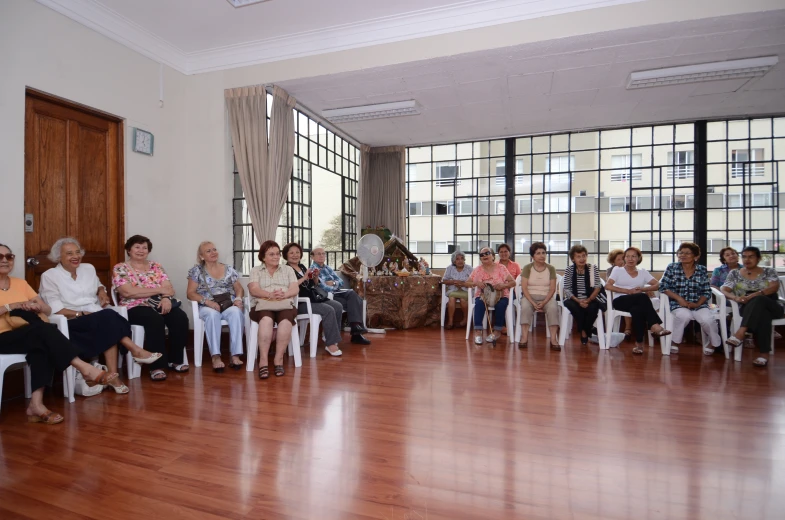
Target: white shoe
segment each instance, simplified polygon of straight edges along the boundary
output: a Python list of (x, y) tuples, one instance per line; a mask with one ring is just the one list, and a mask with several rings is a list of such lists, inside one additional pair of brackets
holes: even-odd
[(498, 339), (495, 335), (496, 334), (489, 334), (486, 339), (487, 342), (489, 343), (493, 343), (494, 341)]
[(326, 346), (325, 349), (331, 356), (335, 356), (337, 357), (342, 355), (342, 351), (339, 349), (333, 352), (334, 351), (330, 351)]
[(483, 339), (481, 335), (476, 335), (474, 339), (475, 344), (478, 345), (482, 345), (483, 343)]
[(712, 356), (713, 355), (715, 351), (714, 347), (708, 346), (709, 347), (705, 347), (703, 350), (704, 355), (708, 356)]
[(673, 354), (678, 354), (679, 352), (679, 347), (675, 346), (671, 346), (670, 349), (670, 353)]

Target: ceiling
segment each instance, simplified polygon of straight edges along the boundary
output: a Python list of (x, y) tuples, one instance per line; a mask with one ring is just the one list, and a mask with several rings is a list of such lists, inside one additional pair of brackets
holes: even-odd
[[(278, 82), (317, 115), (325, 109), (413, 99), (422, 106), (420, 115), (341, 124), (337, 126), (358, 141), (375, 146), (448, 142), (568, 130), (743, 115), (785, 113), (785, 10), (781, 10), (642, 27), (548, 41), (346, 73)], [(631, 90), (624, 88), (630, 72), (673, 66), (778, 54), (780, 61), (765, 77), (752, 80), (733, 80)]]
[(273, 0), (236, 9), (224, 0), (35, 0), (144, 55), (186, 74), (200, 73), (363, 47), (572, 12), (641, 2), (645, 0)]

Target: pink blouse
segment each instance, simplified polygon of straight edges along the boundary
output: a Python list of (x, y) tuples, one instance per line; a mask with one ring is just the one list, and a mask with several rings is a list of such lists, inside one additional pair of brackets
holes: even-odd
[[(495, 263), (492, 273), (487, 272), (482, 265), (475, 268), (469, 278), (469, 280), (475, 283), (482, 282), (487, 284), (496, 285), (500, 283), (507, 283), (510, 273), (505, 266), (497, 263)], [(504, 289), (501, 297), (509, 297), (509, 289)]]
[[(130, 284), (135, 287), (148, 288), (157, 288), (162, 286), (163, 282), (169, 280), (168, 275), (160, 264), (151, 260), (147, 271), (139, 271), (130, 266), (128, 263), (121, 263), (114, 266), (113, 271), (112, 283), (116, 288), (126, 284)], [(147, 298), (120, 298), (120, 305), (125, 306), (129, 309), (141, 305), (147, 305)]]
[[(514, 280), (521, 274), (521, 269), (520, 265), (516, 262), (510, 260), (508, 264), (504, 265)], [(500, 263), (502, 262), (497, 262)]]

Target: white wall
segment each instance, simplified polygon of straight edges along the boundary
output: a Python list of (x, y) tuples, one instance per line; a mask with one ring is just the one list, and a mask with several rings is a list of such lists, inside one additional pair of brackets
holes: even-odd
[[(203, 239), (213, 239), (229, 261), (231, 254), (231, 236), (230, 177), (226, 176), (223, 108), (214, 103), (212, 109), (187, 110), (190, 97), (204, 95), (198, 83), (189, 93), (186, 88), (188, 77), (164, 67), (165, 106), (159, 109), (159, 68), (158, 64), (31, 0), (4, 0), (0, 8), (0, 118), (0, 242), (7, 243), (17, 254), (24, 253), (23, 213), (24, 203), (24, 124), (25, 88), (30, 87), (125, 118), (124, 132), (126, 237), (137, 233), (149, 236), (154, 244), (153, 258), (164, 263), (181, 298), (185, 295), (187, 269), (193, 264), (197, 245)], [(155, 155), (150, 157), (130, 151), (131, 127), (140, 127), (155, 134)], [(212, 148), (210, 153), (193, 157), (187, 151), (192, 142)], [(17, 261), (14, 276), (24, 276), (23, 262)], [(211, 93), (221, 99), (219, 87)]]

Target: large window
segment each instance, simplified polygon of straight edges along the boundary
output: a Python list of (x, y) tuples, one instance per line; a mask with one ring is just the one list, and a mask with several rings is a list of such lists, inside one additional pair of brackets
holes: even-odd
[[(295, 126), (295, 146), (293, 168), (288, 199), (284, 206), (278, 228), (274, 239), (282, 246), (291, 241), (300, 243), (306, 254), (304, 263), (308, 261), (307, 254), (315, 247), (324, 247), (328, 253), (327, 263), (335, 267), (355, 255), (357, 237), (356, 230), (357, 193), (359, 170), (359, 149), (298, 110), (294, 110)], [(253, 266), (258, 264), (257, 252), (260, 245), (254, 235), (244, 198), (238, 172), (235, 167), (234, 176), (233, 219), (234, 243), (234, 267), (242, 274), (248, 274)], [(273, 96), (267, 96), (268, 120)]]
[[(479, 261), (474, 254), (482, 247), (508, 241), (520, 262), (529, 263), (528, 247), (534, 240), (547, 243), (551, 262), (560, 270), (567, 266), (567, 251), (574, 243), (582, 243), (591, 253), (590, 261), (604, 265), (607, 252), (616, 247), (638, 246), (645, 252), (643, 267), (660, 272), (675, 259), (675, 250), (681, 241), (697, 240), (694, 227), (698, 216), (707, 218), (706, 258), (709, 268), (718, 265), (717, 252), (726, 245), (752, 244), (764, 246), (764, 262), (778, 265), (780, 201), (777, 167), (785, 162), (785, 117), (752, 120), (709, 122), (707, 141), (696, 143), (695, 123), (659, 125), (409, 148), (407, 152), (407, 172), (417, 171), (414, 178), (410, 172), (407, 188), (408, 202), (431, 208), (432, 200), (448, 207), (447, 213), (422, 211), (418, 216), (410, 210), (408, 225), (409, 238), (434, 267), (447, 267), (449, 256), (441, 254), (445, 243), (449, 252), (459, 248), (467, 253), (473, 266)], [(696, 166), (696, 148), (706, 147), (706, 162)], [(514, 199), (506, 198), (506, 180), (514, 176)], [(514, 171), (510, 172), (505, 163), (505, 155), (515, 156)], [(696, 179), (707, 182), (705, 193), (696, 193)], [(445, 163), (453, 167), (449, 174), (439, 171)]]

